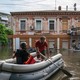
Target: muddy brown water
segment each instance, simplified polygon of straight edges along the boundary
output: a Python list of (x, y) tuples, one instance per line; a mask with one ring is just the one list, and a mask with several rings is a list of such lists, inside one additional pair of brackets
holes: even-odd
[[(69, 71), (73, 76), (70, 78), (67, 76), (61, 71), (59, 71), (57, 72), (48, 79), (46, 80), (80, 80), (80, 51), (76, 51), (66, 50), (60, 50), (59, 52), (61, 53), (64, 60), (65, 64), (66, 67), (65, 67), (67, 71)], [(0, 60), (5, 59), (12, 57), (12, 50), (8, 48), (0, 48)], [(56, 51), (55, 50), (52, 54), (51, 52), (51, 55), (55, 55), (56, 53)]]
[(80, 51), (76, 51), (66, 50), (60, 50), (62, 51), (58, 51), (62, 54), (63, 59), (65, 63), (65, 69), (70, 72), (73, 76), (69, 78), (68, 76), (67, 76), (62, 72), (61, 71), (57, 72), (57, 74), (51, 76), (48, 80), (80, 80)]

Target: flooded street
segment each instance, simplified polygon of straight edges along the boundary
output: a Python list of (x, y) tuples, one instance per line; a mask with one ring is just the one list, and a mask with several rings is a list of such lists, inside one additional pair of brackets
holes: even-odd
[(80, 80), (80, 52), (78, 51), (62, 51), (63, 58), (65, 62), (67, 70), (71, 72), (69, 73), (73, 73), (71, 74), (74, 76), (69, 79), (65, 78), (67, 79), (61, 79), (64, 80)]
[(12, 51), (13, 53), (12, 49), (11, 49), (7, 47), (3, 47), (1, 48), (0, 46), (0, 60), (7, 59), (12, 57)]
[[(66, 76), (63, 72), (60, 71), (56, 73), (58, 74), (54, 74), (56, 75), (50, 77), (48, 80), (80, 80), (80, 53), (78, 50), (77, 52), (68, 50), (61, 50), (60, 53), (61, 53), (65, 63), (65, 69), (70, 72), (73, 76), (69, 78), (70, 77)], [(55, 78), (55, 76), (56, 76), (56, 77)]]
[[(55, 73), (55, 75), (53, 75), (47, 80), (80, 80), (80, 52), (78, 51), (74, 52), (76, 51), (62, 50), (59, 52), (61, 53), (64, 60), (66, 66), (65, 69), (70, 72), (73, 76), (70, 78), (65, 75), (62, 71), (57, 71), (59, 72)], [(12, 54), (12, 50), (11, 50), (7, 48), (3, 48), (5, 49), (0, 49), (0, 60), (10, 58)], [(52, 54), (54, 55), (57, 53)]]

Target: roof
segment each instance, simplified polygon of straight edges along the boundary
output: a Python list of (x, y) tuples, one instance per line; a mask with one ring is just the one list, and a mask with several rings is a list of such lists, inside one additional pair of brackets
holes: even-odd
[(80, 11), (72, 11), (60, 10), (44, 10), (40, 11), (22, 11), (14, 12), (10, 12), (12, 16), (13, 15), (55, 15), (53, 14), (60, 15), (66, 15), (64, 14), (69, 15), (80, 15)]
[(2, 12), (0, 12), (0, 14), (6, 15), (10, 15), (10, 14)]

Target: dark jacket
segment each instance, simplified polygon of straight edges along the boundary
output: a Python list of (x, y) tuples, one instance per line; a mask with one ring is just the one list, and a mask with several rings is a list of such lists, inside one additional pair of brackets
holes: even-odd
[(15, 54), (17, 62), (17, 64), (22, 64), (26, 61), (28, 60), (29, 54), (26, 50), (22, 50), (18, 49), (17, 50)]

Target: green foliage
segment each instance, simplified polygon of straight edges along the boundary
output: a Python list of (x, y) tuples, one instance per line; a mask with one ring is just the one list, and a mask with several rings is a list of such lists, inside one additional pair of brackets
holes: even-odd
[(8, 37), (6, 37), (10, 34), (13, 34), (13, 31), (9, 29), (5, 28), (7, 27), (2, 24), (0, 24), (0, 44), (3, 45), (7, 45), (8, 41)]
[(7, 35), (12, 35), (13, 33), (14, 32), (10, 29), (6, 29), (5, 31)]
[(6, 27), (4, 25), (0, 24), (0, 34), (5, 34)]

